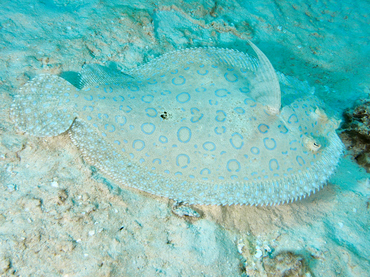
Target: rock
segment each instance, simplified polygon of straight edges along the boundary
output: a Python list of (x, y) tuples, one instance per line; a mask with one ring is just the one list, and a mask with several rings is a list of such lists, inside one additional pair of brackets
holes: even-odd
[(288, 277), (311, 276), (309, 269), (303, 257), (290, 252), (282, 252), (277, 255), (273, 258), (266, 257), (263, 259), (264, 267), (266, 273), (268, 277)]
[(367, 172), (370, 172), (370, 100), (361, 100), (354, 108), (348, 109), (344, 112), (344, 118), (345, 120), (342, 126), (343, 131), (340, 135), (342, 140), (359, 165), (363, 166)]

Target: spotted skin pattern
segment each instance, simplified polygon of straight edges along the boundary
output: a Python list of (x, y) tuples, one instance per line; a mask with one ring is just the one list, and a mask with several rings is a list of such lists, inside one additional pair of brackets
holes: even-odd
[[(101, 71), (94, 64), (81, 71), (83, 88), (79, 90), (60, 77), (46, 74), (40, 75), (23, 86), (15, 97), (11, 113), (18, 128), (34, 136), (55, 136), (68, 130), (71, 138), (87, 160), (120, 184), (158, 195), (193, 204), (212, 204), (221, 205), (242, 204), (261, 205), (285, 203), (305, 197), (323, 186), (334, 171), (343, 150), (343, 145), (335, 132), (339, 122), (327, 117), (314, 99), (300, 99), (280, 109), (280, 87), (271, 76), (276, 76), (273, 70), (263, 66), (261, 51), (257, 59), (233, 50), (214, 48), (195, 48), (169, 53), (118, 78)], [(262, 80), (268, 83), (261, 89)]]

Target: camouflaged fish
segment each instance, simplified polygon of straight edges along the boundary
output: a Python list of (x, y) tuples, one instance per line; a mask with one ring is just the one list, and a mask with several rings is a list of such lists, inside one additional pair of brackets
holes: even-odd
[(339, 122), (328, 117), (314, 100), (301, 99), (281, 108), (281, 95), (278, 77), (268, 59), (254, 44), (250, 43), (255, 55), (248, 55), (235, 50), (215, 48), (194, 48), (170, 52), (125, 74), (96, 64), (85, 66), (80, 73), (81, 89), (77, 88), (61, 77), (48, 74), (39, 75), (24, 85), (15, 97), (11, 113), (19, 129), (31, 135), (41, 137), (56, 136), (67, 131), (85, 159), (117, 183), (157, 195), (192, 204), (219, 205), (243, 204), (262, 205), (286, 203), (307, 196), (321, 188), (333, 173), (343, 150), (343, 145), (336, 133)]

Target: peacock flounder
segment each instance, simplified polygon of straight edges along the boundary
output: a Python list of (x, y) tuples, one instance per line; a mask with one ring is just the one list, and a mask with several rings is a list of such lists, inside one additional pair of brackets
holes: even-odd
[(118, 183), (157, 195), (192, 204), (212, 204), (217, 205), (244, 204), (259, 205), (278, 204), (300, 199), (318, 190), (325, 184), (337, 165), (344, 146), (335, 132), (339, 121), (329, 118), (313, 99), (299, 99), (281, 108), (281, 96), (278, 78), (269, 60), (254, 44), (250, 43), (256, 57), (233, 50), (216, 48), (195, 48), (170, 52), (125, 74), (99, 65), (84, 66), (80, 74), (81, 90), (61, 77), (42, 73), (23, 86), (15, 97), (11, 112), (16, 124), (22, 131), (38, 137), (55, 136), (67, 131), (75, 145), (79, 148), (84, 158)]

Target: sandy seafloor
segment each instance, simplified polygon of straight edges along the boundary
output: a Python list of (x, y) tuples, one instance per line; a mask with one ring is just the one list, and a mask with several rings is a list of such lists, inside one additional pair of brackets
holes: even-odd
[(67, 135), (50, 138), (37, 138), (19, 133), (9, 118), (9, 108), (13, 96), (23, 84), (39, 73), (78, 72), (85, 63), (117, 63), (124, 69), (133, 68), (170, 50), (195, 46), (213, 46), (233, 48), (243, 51), (246, 46), (246, 39), (251, 39), (269, 58), (275, 69), (289, 76), (293, 76), (315, 88), (315, 94), (340, 116), (344, 109), (352, 106), (356, 99), (369, 98), (370, 30), (370, 4), (367, 0), (321, 1), (220, 1), (32, 0), (0, 0), (0, 270), (0, 276), (370, 276), (370, 176), (354, 162), (349, 152), (345, 153), (335, 174), (325, 188), (307, 199), (290, 204), (270, 207), (230, 206), (194, 206), (201, 218), (178, 217), (171, 211), (172, 201), (120, 187), (85, 162)]

